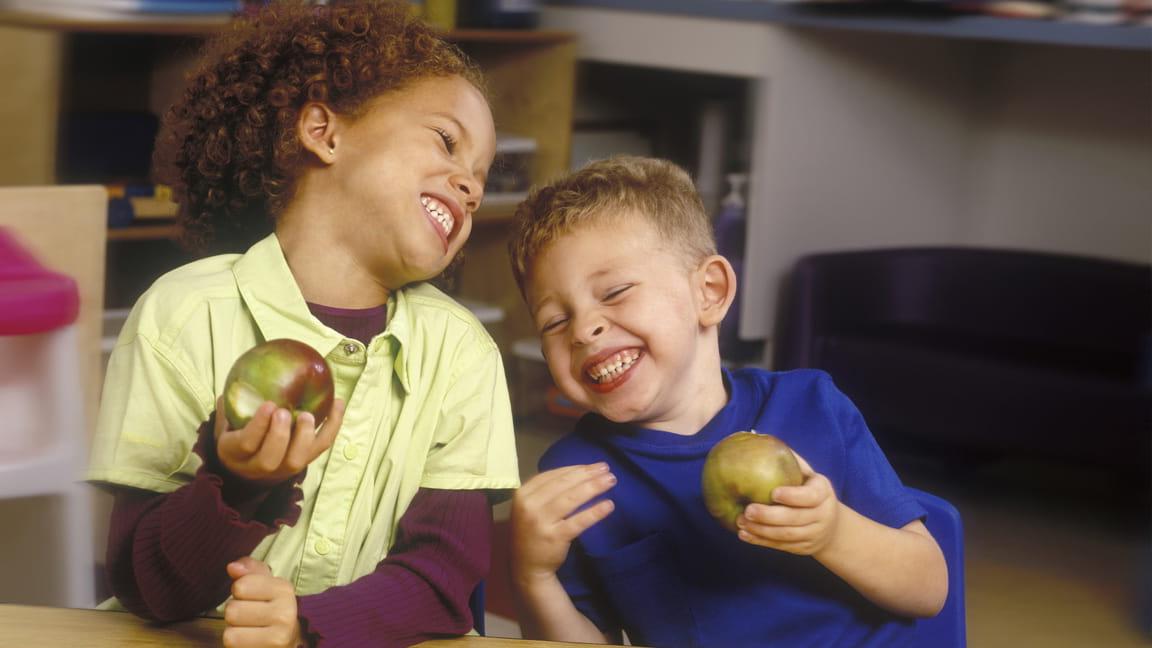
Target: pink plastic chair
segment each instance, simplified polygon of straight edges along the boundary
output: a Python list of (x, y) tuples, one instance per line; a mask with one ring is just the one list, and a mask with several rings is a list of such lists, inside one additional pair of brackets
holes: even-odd
[(94, 603), (93, 564), (90, 494), (79, 480), (86, 456), (84, 397), (81, 385), (76, 323), (80, 300), (74, 279), (44, 268), (16, 239), (10, 231), (0, 227), (0, 358), (0, 411), (4, 411), (6, 423), (0, 434), (0, 499), (54, 496), (64, 498), (58, 522), (65, 555), (61, 563), (58, 604), (73, 607), (90, 607)]

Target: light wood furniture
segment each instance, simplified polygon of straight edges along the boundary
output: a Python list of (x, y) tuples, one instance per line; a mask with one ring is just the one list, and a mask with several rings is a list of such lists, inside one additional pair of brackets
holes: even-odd
[[(120, 648), (124, 646), (143, 648), (195, 648), (220, 646), (224, 623), (222, 619), (204, 618), (163, 626), (151, 624), (129, 613), (43, 607), (0, 605), (0, 647), (41, 648), (72, 646), (84, 646), (88, 648)], [(421, 642), (416, 648), (579, 648), (582, 644), (485, 637), (461, 637)]]
[(48, 267), (75, 279), (80, 293), (80, 309), (78, 321), (86, 413), (90, 422), (94, 422), (100, 382), (100, 355), (101, 317), (103, 307), (105, 247), (102, 243), (106, 235), (106, 191), (100, 186), (36, 186), (32, 187), (0, 187), (0, 227), (8, 227), (17, 234), (21, 242)]
[[(6, 229), (45, 266), (75, 279), (80, 297), (79, 315), (74, 328), (52, 334), (68, 336), (66, 347), (58, 347), (59, 340), (42, 348), (58, 355), (57, 366), (77, 367), (79, 375), (60, 375), (62, 387), (37, 398), (58, 398), (75, 402), (52, 402), (51, 418), (43, 419), (34, 433), (51, 435), (42, 448), (0, 457), (0, 515), (5, 521), (4, 553), (0, 558), (0, 600), (91, 605), (94, 601), (92, 508), (95, 496), (78, 482), (87, 459), (88, 441), (94, 429), (100, 382), (100, 344), (104, 278), (106, 192), (98, 186), (0, 188), (0, 226)], [(35, 371), (47, 371), (47, 360), (39, 360)], [(70, 354), (79, 354), (73, 364)]]

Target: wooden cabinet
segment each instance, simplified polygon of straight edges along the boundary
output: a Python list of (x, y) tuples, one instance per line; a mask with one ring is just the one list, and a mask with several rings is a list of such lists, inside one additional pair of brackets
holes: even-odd
[[(0, 186), (111, 181), (115, 178), (83, 177), (74, 174), (67, 130), (71, 115), (98, 112), (135, 113), (158, 117), (180, 92), (184, 75), (204, 38), (227, 25), (228, 17), (98, 22), (0, 12), (0, 67), (12, 90), (0, 105)], [(485, 71), (498, 132), (532, 139), (537, 144), (528, 175), (536, 183), (567, 169), (570, 152), (576, 53), (575, 35), (561, 31), (515, 31), (457, 30), (446, 35), (479, 63)], [(458, 296), (499, 307), (507, 315), (499, 330), (501, 342), (532, 333), (504, 253), (509, 219), (523, 194), (488, 194), (465, 252), (468, 259), (453, 287)], [(157, 275), (189, 259), (175, 244), (176, 226), (170, 222), (109, 229), (107, 307), (127, 307)]]

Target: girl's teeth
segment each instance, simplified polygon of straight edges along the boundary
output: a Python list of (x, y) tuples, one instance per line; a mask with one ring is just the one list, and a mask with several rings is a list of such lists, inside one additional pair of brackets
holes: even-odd
[(440, 225), (446, 234), (450, 234), (454, 224), (454, 220), (449, 212), (436, 200), (426, 196), (421, 196), (421, 202), (427, 211)]

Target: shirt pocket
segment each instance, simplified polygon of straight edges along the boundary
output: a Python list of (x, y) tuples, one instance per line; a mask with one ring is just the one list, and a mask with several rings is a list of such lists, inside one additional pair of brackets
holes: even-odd
[(696, 621), (692, 611), (688, 590), (676, 567), (681, 561), (667, 533), (659, 532), (605, 554), (588, 556), (593, 569), (604, 586), (606, 595), (621, 620), (630, 640), (636, 645), (655, 646), (698, 647), (700, 643)]

